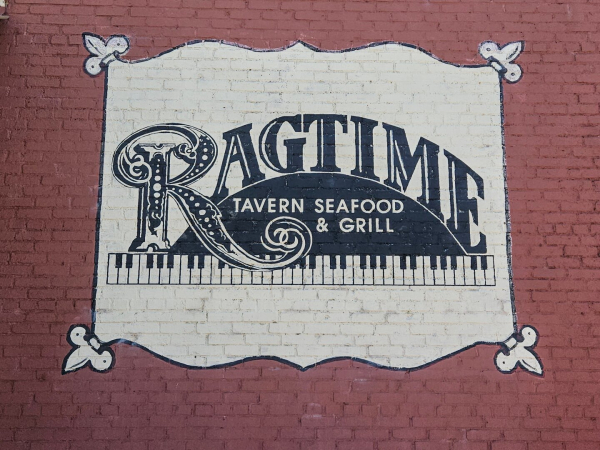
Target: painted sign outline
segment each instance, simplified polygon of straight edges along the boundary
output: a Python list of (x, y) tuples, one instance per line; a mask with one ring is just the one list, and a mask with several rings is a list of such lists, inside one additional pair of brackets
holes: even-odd
[[(219, 43), (257, 52), (272, 52), (283, 51), (299, 43), (314, 52), (343, 53), (381, 45), (394, 44), (418, 50), (439, 62), (461, 68), (479, 68), (491, 65), (498, 72), (500, 89), (500, 108), (502, 147), (504, 167), (505, 210), (507, 225), (506, 237), (509, 281), (514, 333), (510, 338), (503, 342), (478, 342), (417, 367), (408, 368), (383, 366), (360, 358), (348, 357), (336, 357), (322, 360), (311, 366), (303, 367), (281, 358), (272, 356), (259, 356), (240, 359), (233, 362), (205, 367), (192, 366), (180, 363), (158, 354), (137, 343), (124, 339), (118, 339), (100, 343), (94, 333), (96, 314), (96, 297), (98, 274), (99, 236), (102, 195), (106, 123), (106, 100), (108, 89), (108, 72), (105, 77), (103, 106), (104, 112), (97, 218), (92, 308), (92, 327), (90, 331), (85, 325), (73, 326), (69, 331), (69, 342), (74, 348), (65, 359), (62, 372), (67, 373), (89, 365), (95, 370), (102, 371), (110, 369), (115, 363), (111, 357), (110, 367), (96, 367), (91, 357), (87, 362), (75, 364), (69, 360), (78, 349), (83, 346), (82, 342), (75, 343), (71, 337), (71, 332), (85, 330), (85, 341), (98, 355), (112, 344), (126, 343), (142, 348), (163, 360), (185, 368), (201, 369), (216, 368), (239, 364), (246, 361), (259, 359), (274, 360), (302, 370), (333, 361), (350, 359), (374, 366), (391, 370), (417, 370), (466, 350), (477, 345), (501, 345), (505, 347), (497, 353), (497, 367), (501, 372), (510, 373), (519, 366), (541, 376), (544, 371), (533, 349), (537, 342), (538, 332), (532, 327), (525, 327), (520, 331), (525, 333), (524, 339), (518, 331), (513, 289), (510, 223), (506, 170), (506, 157), (504, 137), (504, 104), (502, 78), (511, 83), (517, 83), (522, 75), (520, 67), (513, 62), (525, 46), (522, 41), (511, 43), (500, 48), (490, 40), (480, 44), (480, 55), (487, 60), (487, 64), (471, 65), (461, 65), (443, 61), (430, 53), (414, 45), (390, 41), (373, 43), (363, 46), (339, 50), (323, 50), (301, 41), (297, 41), (279, 49), (257, 49), (221, 40), (194, 40), (149, 58), (133, 61), (122, 60), (121, 56), (128, 51), (130, 43), (127, 37), (120, 35), (111, 36), (106, 41), (98, 35), (83, 33), (84, 44), (91, 54), (84, 64), (84, 71), (91, 76), (97, 76), (113, 61), (118, 60), (123, 63), (134, 64), (150, 60), (189, 45), (206, 42)], [(498, 362), (500, 354), (511, 356), (512, 368), (501, 367)], [(524, 361), (525, 357), (534, 359), (538, 364)], [(516, 350), (520, 352), (520, 357), (514, 357)]]

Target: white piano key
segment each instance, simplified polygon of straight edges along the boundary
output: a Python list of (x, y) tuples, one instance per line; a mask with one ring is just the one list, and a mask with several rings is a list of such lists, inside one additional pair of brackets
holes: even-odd
[(233, 285), (239, 285), (241, 284), (242, 274), (243, 270), (235, 267), (231, 267), (230, 274), (230, 283)]
[(484, 258), (487, 256), (478, 256), (477, 259), (477, 268), (475, 271), (475, 284), (479, 286), (485, 285), (485, 273), (482, 267), (482, 258)]
[[(454, 274), (452, 270), (451, 271), (451, 266), (450, 257), (446, 256), (440, 256), (439, 259), (439, 269), (440, 275), (439, 275), (441, 282), (440, 284), (447, 286), (454, 286)], [(445, 267), (443, 264), (445, 261)]]
[(150, 272), (151, 268), (148, 267), (148, 254), (144, 253), (143, 253), (141, 254), (140, 255), (140, 283), (143, 284), (149, 284), (150, 282)]
[(116, 267), (116, 255), (114, 254), (109, 254), (107, 268), (107, 284), (116, 284), (118, 281), (119, 271)]
[(324, 279), (323, 275), (324, 259), (322, 255), (317, 255), (315, 258), (316, 262), (316, 266), (313, 272), (314, 276), (314, 284), (317, 285), (322, 285)]
[(299, 266), (300, 265), (296, 263), (290, 268), (291, 274), (291, 283), (294, 285), (301, 285), (303, 282), (303, 269)]
[(307, 257), (304, 257), (304, 269), (302, 269), (302, 275), (303, 283), (301, 284), (309, 285), (313, 285), (314, 270), (310, 268), (309, 261), (309, 256), (305, 256)]
[(366, 285), (373, 285), (374, 283), (374, 270), (371, 266), (371, 260), (370, 256), (366, 256), (366, 268), (363, 269), (363, 284)]
[(353, 277), (353, 255), (341, 255), (340, 260), (343, 258), (345, 259), (345, 265), (346, 265), (345, 269), (341, 269), (342, 273), (342, 279), (344, 285), (350, 285), (354, 284)]
[(261, 284), (266, 286), (274, 284), (273, 283), (273, 279), (272, 277), (273, 275), (271, 270), (261, 271)]
[(364, 283), (363, 269), (360, 266), (360, 255), (351, 255), (352, 277), (352, 285), (363, 285)]
[(127, 284), (127, 281), (128, 271), (126, 267), (126, 254), (122, 254), (121, 257), (121, 264), (120, 268), (117, 268), (117, 284)]
[(392, 285), (404, 285), (403, 272), (400, 265), (400, 255), (394, 255), (391, 257), (392, 271)]
[(142, 258), (146, 264), (146, 269), (148, 277), (148, 284), (159, 284), (159, 272), (157, 268), (157, 258), (155, 253), (151, 255), (146, 255)]
[(453, 267), (453, 259), (458, 259), (458, 257), (454, 256), (448, 256), (447, 259), (446, 281), (446, 285), (451, 286), (456, 286), (457, 284), (457, 277), (456, 270), (458, 270)]
[(286, 285), (290, 285), (293, 284), (292, 281), (292, 267), (290, 266), (284, 267), (286, 268), (281, 269), (282, 273), (282, 284)]
[(344, 272), (341, 266), (343, 261), (345, 261), (346, 255), (335, 255), (335, 261), (336, 265), (332, 272), (332, 283), (336, 285), (344, 285)]
[(492, 256), (486, 256), (487, 260), (487, 268), (484, 272), (485, 284), (488, 285), (495, 285), (494, 262), (494, 257)]
[(432, 266), (432, 279), (433, 285), (440, 286), (440, 285), (444, 285), (444, 274), (442, 269), (441, 268), (441, 257), (439, 256), (435, 256), (435, 270)]
[(158, 283), (162, 285), (168, 285), (169, 283), (170, 271), (167, 266), (167, 255), (165, 254), (163, 255), (157, 255), (157, 261), (155, 261), (155, 264), (157, 264), (160, 257), (162, 257), (162, 268), (158, 268)]
[(224, 285), (231, 285), (232, 271), (231, 267), (228, 265), (224, 265), (224, 267), (220, 269), (221, 283)]
[(378, 254), (376, 257), (376, 267), (373, 271), (373, 281), (375, 285), (383, 285), (384, 283), (384, 275), (385, 277), (384, 271), (381, 267), (381, 258)]
[[(393, 274), (394, 270), (393, 265), (393, 257), (389, 255), (385, 255), (381, 257), (385, 262), (385, 268), (381, 268), (383, 272), (383, 285), (393, 285)], [(383, 267), (383, 262), (381, 266)]]
[(473, 286), (476, 285), (475, 278), (475, 270), (472, 269), (472, 256), (465, 256), (464, 258), (465, 274), (465, 285)]
[(211, 264), (209, 255), (197, 255), (197, 265), (200, 271), (200, 285), (211, 285)]
[[(424, 257), (420, 256), (415, 257), (416, 264), (416, 268), (411, 270), (413, 274), (414, 284), (418, 286), (421, 286), (425, 284), (424, 275), (424, 267), (423, 265)], [(410, 257), (408, 263), (410, 268), (411, 263)]]
[(276, 269), (272, 271), (272, 284), (275, 285), (281, 285), (283, 282), (283, 273), (281, 269)]
[(207, 257), (209, 263), (208, 266), (210, 269), (210, 283), (214, 285), (221, 285), (221, 271), (218, 266), (219, 264), (219, 259), (212, 255)]
[(323, 257), (322, 255), (323, 267), (323, 272), (322, 270), (323, 278), (323, 284), (326, 285), (332, 285), (333, 283), (333, 275), (331, 265), (331, 259), (330, 255), (324, 255)]
[[(436, 256), (437, 268), (436, 272), (435, 273), (435, 285), (440, 286), (446, 285), (445, 284), (445, 272), (442, 268), (442, 261), (443, 261), (445, 257), (443, 256)], [(448, 265), (446, 260), (446, 267)]]
[(178, 284), (183, 284), (184, 277), (187, 277), (187, 271), (186, 266), (187, 260), (184, 260), (183, 255), (179, 254), (174, 256), (174, 267), (172, 271), (172, 285), (174, 281)]
[(263, 281), (263, 277), (264, 271), (256, 270), (258, 271), (252, 271), (251, 278), (251, 284), (256, 285), (262, 285)]
[(433, 270), (431, 266), (431, 257), (429, 256), (423, 256), (417, 260), (421, 259), (423, 267), (422, 274), (423, 272), (423, 284), (426, 285), (434, 285), (433, 272)]
[(253, 278), (253, 272), (255, 271), (245, 270), (243, 271), (242, 272), (242, 283), (243, 285), (247, 285), (252, 284)]
[(454, 272), (457, 286), (465, 286), (465, 257), (463, 256), (458, 256), (456, 257), (457, 261), (457, 268)]
[(139, 284), (139, 265), (140, 255), (136, 254), (131, 254), (131, 267), (127, 269), (128, 274), (127, 275), (127, 284)]
[(192, 261), (189, 260), (193, 258), (193, 255), (187, 255), (182, 258), (185, 261), (185, 265), (187, 273), (187, 277), (182, 275), (182, 284), (190, 284), (197, 285), (201, 284), (201, 270), (197, 266), (197, 256), (193, 261), (193, 265), (191, 268), (188, 266), (192, 265)]

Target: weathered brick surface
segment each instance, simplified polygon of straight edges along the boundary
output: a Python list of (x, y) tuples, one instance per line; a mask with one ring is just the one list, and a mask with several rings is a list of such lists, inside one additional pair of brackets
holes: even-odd
[[(2, 162), (0, 244), (0, 447), (4, 449), (264, 449), (556, 449), (563, 450), (597, 448), (600, 444), (599, 415), (600, 329), (598, 325), (598, 212), (598, 81), (598, 4), (593, 2), (395, 2), (245, 1), (64, 0), (52, 2), (17, 0), (9, 3), (10, 21), (0, 24), (0, 139)], [(526, 75), (518, 84), (505, 88), (505, 133), (513, 244), (513, 266), (518, 323), (535, 325), (542, 337), (537, 349), (546, 370), (542, 379), (520, 371), (502, 376), (492, 364), (495, 347), (481, 345), (418, 372), (392, 372), (350, 362), (331, 363), (304, 372), (270, 361), (255, 361), (224, 369), (186, 370), (165, 363), (134, 347), (114, 345), (118, 365), (108, 374), (99, 375), (88, 370), (61, 376), (60, 365), (69, 348), (64, 336), (72, 323), (89, 323), (102, 115), (103, 80), (83, 74), (81, 35), (85, 30), (105, 36), (121, 33), (132, 37), (131, 59), (149, 56), (192, 39), (223, 39), (257, 47), (280, 47), (298, 39), (332, 50), (386, 39), (416, 44), (443, 59), (459, 63), (480, 62), (475, 50), (482, 40), (527, 42), (519, 61)]]

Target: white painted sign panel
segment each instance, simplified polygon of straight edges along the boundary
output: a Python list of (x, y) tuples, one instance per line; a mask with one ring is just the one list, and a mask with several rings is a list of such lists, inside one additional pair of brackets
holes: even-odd
[[(92, 54), (85, 64), (90, 75), (106, 69), (106, 96), (93, 335), (99, 346), (121, 341), (134, 343), (172, 362), (189, 367), (215, 367), (255, 358), (275, 358), (302, 369), (334, 359), (351, 358), (390, 369), (419, 368), (478, 343), (503, 343), (517, 331), (511, 291), (508, 220), (502, 125), (502, 77), (517, 82), (521, 70), (512, 62), (522, 47), (512, 43), (512, 57), (488, 57), (489, 65), (458, 66), (444, 62), (413, 46), (387, 42), (343, 51), (323, 51), (302, 43), (268, 51), (209, 41), (191, 43), (146, 60), (130, 62), (119, 59), (129, 45), (121, 36), (106, 41), (86, 34), (86, 46)], [(499, 55), (496, 44), (483, 43), (482, 55)]]

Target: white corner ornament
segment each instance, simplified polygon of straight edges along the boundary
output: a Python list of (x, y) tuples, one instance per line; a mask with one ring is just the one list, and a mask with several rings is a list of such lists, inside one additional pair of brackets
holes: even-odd
[(118, 59), (119, 55), (124, 55), (129, 49), (130, 45), (128, 40), (125, 36), (117, 35), (113, 35), (105, 41), (102, 37), (91, 33), (83, 33), (84, 47), (92, 54), (86, 60), (84, 66), (85, 72), (94, 77), (99, 74), (112, 62)]
[(113, 350), (107, 347), (103, 347), (103, 343), (84, 325), (77, 325), (70, 328), (67, 340), (74, 347), (65, 358), (62, 370), (63, 374), (76, 371), (88, 365), (95, 371), (100, 372), (104, 372), (108, 370), (113, 366), (114, 356)]
[(500, 48), (497, 44), (491, 41), (485, 41), (479, 45), (479, 53), (498, 73), (510, 83), (516, 83), (522, 78), (522, 71), (520, 66), (513, 62), (520, 54), (524, 47), (523, 41), (518, 41), (507, 44)]
[(526, 326), (521, 329), (521, 332), (513, 335), (502, 344), (505, 348), (498, 351), (495, 357), (495, 362), (498, 370), (504, 373), (512, 373), (518, 365), (523, 369), (541, 376), (543, 375), (543, 368), (539, 359), (533, 350), (538, 340), (538, 334), (534, 328), (530, 326)]

